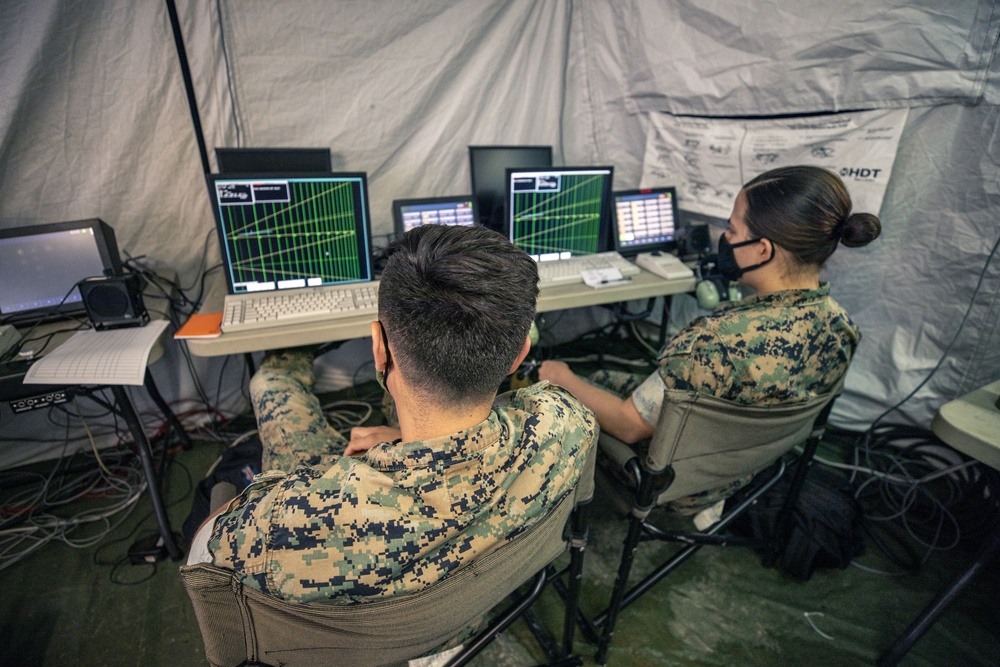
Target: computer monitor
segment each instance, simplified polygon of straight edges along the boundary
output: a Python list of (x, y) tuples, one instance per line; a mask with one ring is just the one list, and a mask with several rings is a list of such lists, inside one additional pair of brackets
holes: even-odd
[(80, 292), (74, 286), (85, 278), (122, 274), (122, 269), (114, 232), (105, 221), (95, 218), (83, 220), (4, 229), (0, 230), (0, 321), (11, 322), (53, 319), (86, 313)]
[(509, 239), (537, 260), (544, 261), (597, 253), (608, 249), (611, 189), (613, 167), (563, 167), (531, 170), (507, 169), (507, 200)]
[(477, 223), (474, 203), (471, 195), (444, 197), (393, 200), (393, 208), (394, 230), (396, 234), (401, 234), (419, 226), (430, 224), (472, 226)]
[(480, 224), (506, 234), (504, 208), (507, 185), (506, 178), (507, 168), (546, 168), (552, 166), (552, 146), (469, 146), (470, 169), (472, 193), (478, 209)]
[(371, 237), (366, 175), (362, 173), (328, 173), (323, 175), (239, 174), (208, 175), (209, 191), (216, 220), (224, 269), (231, 294), (311, 287), (372, 280)]
[(220, 173), (232, 174), (287, 173), (330, 173), (332, 169), (330, 148), (238, 148), (216, 147), (215, 151)]
[(615, 248), (621, 255), (628, 256), (646, 252), (675, 250), (678, 219), (677, 200), (675, 187), (658, 187), (654, 188), (620, 191), (614, 193), (614, 237)]

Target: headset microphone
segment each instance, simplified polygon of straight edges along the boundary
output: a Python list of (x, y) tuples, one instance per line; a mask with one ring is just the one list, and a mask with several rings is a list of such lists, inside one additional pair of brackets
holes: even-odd
[(714, 309), (723, 300), (737, 301), (741, 298), (738, 286), (722, 277), (717, 271), (718, 255), (712, 254), (703, 257), (696, 263), (695, 272), (698, 280), (695, 291), (699, 307), (708, 310)]

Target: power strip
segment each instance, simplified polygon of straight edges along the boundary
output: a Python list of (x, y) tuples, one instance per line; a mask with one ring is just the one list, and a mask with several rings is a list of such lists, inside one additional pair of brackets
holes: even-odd
[(72, 398), (66, 389), (58, 389), (53, 391), (32, 396), (20, 398), (8, 401), (12, 411), (16, 414), (39, 409), (45, 409), (57, 404), (65, 403)]

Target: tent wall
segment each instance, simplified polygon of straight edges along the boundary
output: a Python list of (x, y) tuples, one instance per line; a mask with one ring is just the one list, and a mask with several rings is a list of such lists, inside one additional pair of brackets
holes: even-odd
[[(817, 113), (885, 107), (910, 108), (881, 216), (885, 235), (866, 249), (838, 251), (823, 276), (864, 331), (864, 340), (833, 418), (838, 425), (861, 429), (916, 388), (947, 354), (930, 381), (890, 418), (927, 426), (939, 404), (1000, 376), (1000, 263), (991, 263), (973, 300), (980, 274), (1000, 233), (997, 40), (1000, 12), (995, 1), (950, 3), (946, 11), (930, 0), (829, 3), (812, 0), (732, 3), (721, 0), (682, 1), (462, 0), (335, 1), (177, 0), (207, 146), (330, 146), (336, 168), (368, 172), (375, 234), (388, 234), (392, 199), (468, 192), (468, 144), (551, 144), (561, 164), (613, 163), (616, 188), (637, 186), (650, 117), (658, 112), (722, 117)], [(118, 0), (7, 0), (0, 8), (0, 223), (11, 226), (97, 216), (112, 224), (125, 251), (178, 272), (183, 287), (197, 286), (201, 269), (219, 261), (200, 161), (165, 3)], [(168, 399), (192, 395), (191, 375), (175, 350), (154, 369)], [(206, 386), (222, 386), (222, 403), (238, 402), (239, 378), (221, 375), (222, 360), (195, 360), (194, 368)]]

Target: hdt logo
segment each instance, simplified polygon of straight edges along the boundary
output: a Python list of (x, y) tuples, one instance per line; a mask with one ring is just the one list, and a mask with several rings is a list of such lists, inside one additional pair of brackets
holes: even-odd
[(840, 169), (839, 174), (842, 178), (852, 177), (856, 180), (875, 180), (883, 169), (845, 167)]

